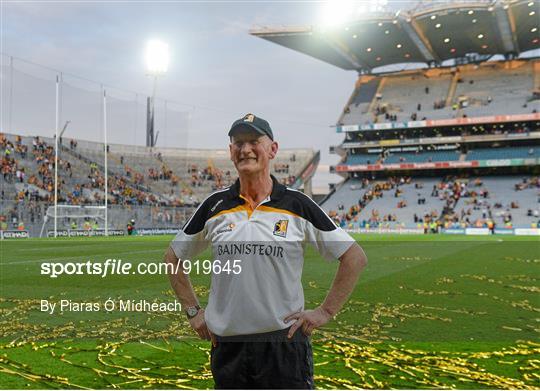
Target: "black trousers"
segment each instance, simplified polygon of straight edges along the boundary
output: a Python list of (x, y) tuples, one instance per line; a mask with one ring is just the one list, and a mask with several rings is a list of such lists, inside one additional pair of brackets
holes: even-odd
[(216, 389), (314, 389), (313, 376), (313, 355), (309, 337), (305, 336), (301, 330), (297, 330), (292, 339), (287, 338), (288, 329), (285, 329), (267, 333), (226, 337), (217, 337), (217, 346), (211, 348), (211, 367)]

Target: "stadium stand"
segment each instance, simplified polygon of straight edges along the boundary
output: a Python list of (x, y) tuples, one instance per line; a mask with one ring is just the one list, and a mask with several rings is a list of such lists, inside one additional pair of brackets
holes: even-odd
[(358, 179), (351, 178), (341, 183), (336, 190), (328, 200), (324, 202), (323, 209), (327, 212), (333, 211), (337, 211), (341, 205), (349, 207), (349, 206), (357, 204), (359, 199), (362, 197), (366, 190), (366, 183)]
[(383, 79), (384, 88), (380, 92), (377, 104), (374, 104), (375, 122), (386, 122), (389, 118), (384, 114), (395, 115), (395, 121), (407, 121), (419, 119), (425, 117), (424, 111), (430, 111), (435, 102), (440, 102), (446, 100), (452, 76), (449, 71), (437, 73), (431, 72), (427, 73), (417, 72), (411, 75), (397, 76), (388, 76)]
[(532, 92), (534, 88), (533, 77), (533, 62), (503, 62), (501, 63), (487, 63), (480, 66), (467, 66), (460, 69), (457, 87), (453, 102), (458, 105), (463, 102), (467, 102), (467, 106), (462, 108), (461, 113), (468, 116), (479, 116), (502, 112), (506, 114), (519, 114), (529, 112), (533, 109), (528, 107), (528, 101), (532, 96)]
[[(380, 227), (387, 228), (424, 228), (425, 221), (434, 222), (441, 228), (487, 227), (492, 221), (498, 228), (535, 227), (540, 223), (538, 216), (538, 182), (535, 175), (540, 162), (539, 121), (534, 117), (540, 108), (538, 97), (539, 61), (534, 59), (529, 61), (517, 60), (458, 65), (452, 67), (398, 72), (379, 76), (359, 76), (355, 90), (337, 124), (355, 126), (368, 124), (365, 131), (347, 129), (344, 142), (339, 148), (343, 160), (334, 169), (349, 179), (324, 201), (323, 207), (339, 224), (352, 228)], [(366, 198), (366, 194), (374, 191), (375, 184), (404, 176), (409, 178), (405, 184), (396, 183), (399, 195), (393, 186)], [(404, 124), (426, 120), (451, 121), (442, 126), (427, 126), (428, 121), (415, 128)], [(496, 122), (500, 113), (507, 115), (518, 115), (515, 122)], [(515, 191), (515, 185), (523, 181), (528, 184), (522, 191)], [(478, 117), (485, 119), (468, 124), (464, 120)], [(358, 188), (363, 182), (365, 190), (353, 192), (350, 187)], [(425, 178), (425, 169), (431, 170), (431, 178)], [(362, 101), (358, 96), (363, 91), (367, 92)], [(484, 183), (484, 187), (478, 188), (478, 183)], [(366, 188), (366, 179), (371, 184)]]
[[(336, 123), (336, 131), (344, 135), (344, 142), (329, 149), (340, 156), (339, 164), (329, 168), (346, 180), (323, 200), (322, 206), (338, 224), (354, 228), (370, 226), (385, 227), (399, 226), (414, 227), (419, 225), (426, 231), (437, 231), (441, 228), (493, 226), (475, 215), (460, 216), (464, 203), (477, 198), (477, 184), (484, 181), (490, 188), (485, 190), (501, 207), (526, 204), (526, 218), (514, 218), (514, 224), (527, 228), (539, 223), (534, 217), (538, 187), (537, 176), (540, 172), (540, 61), (533, 51), (539, 48), (537, 1), (428, 2), (395, 12), (389, 8), (344, 22), (330, 34), (319, 34), (317, 29), (296, 27), (267, 27), (251, 30), (253, 35), (318, 59), (345, 70), (353, 70), (359, 73), (353, 90)], [(512, 183), (519, 183), (522, 177), (527, 178), (528, 188), (516, 192)]]
[(368, 112), (375, 98), (381, 82), (380, 78), (365, 77), (360, 79), (358, 85), (352, 95), (348, 104), (344, 110), (344, 115), (346, 118), (346, 123), (360, 123), (364, 120), (363, 116)]
[(376, 154), (353, 154), (348, 156), (345, 163), (348, 164), (376, 164), (380, 159), (380, 155)]
[(492, 220), (500, 227), (527, 227), (536, 226), (539, 220), (540, 202), (540, 185), (539, 178), (535, 177), (503, 176), (495, 177), (482, 177), (472, 181), (468, 181), (464, 189), (464, 195), (458, 203), (456, 209), (461, 223), (471, 226), (483, 226), (488, 219)]
[[(409, 71), (383, 76), (365, 83), (360, 82), (353, 92), (351, 98), (338, 122), (343, 125), (348, 125), (414, 121), (491, 115), (495, 113), (516, 114), (530, 113), (540, 109), (540, 101), (533, 99), (534, 91), (540, 87), (535, 85), (535, 61), (515, 61), (511, 62), (494, 62), (477, 65), (470, 64), (447, 68)], [(374, 88), (378, 89), (373, 93)]]
[(497, 159), (536, 158), (540, 158), (540, 146), (529, 146), (517, 147), (495, 148), (484, 148), (472, 149), (467, 153), (466, 160), (478, 160)]
[(344, 227), (353, 228), (377, 227), (394, 228), (398, 227), (407, 228), (415, 228), (425, 220), (440, 218), (448, 199), (453, 195), (451, 186), (442, 180), (433, 178), (421, 178), (399, 177), (386, 180), (372, 181), (353, 179), (348, 181), (336, 191), (332, 197), (323, 205), (324, 210), (338, 223)]
[[(360, 221), (365, 220), (380, 224), (389, 223), (385, 225), (391, 226), (416, 227), (418, 223), (418, 219), (421, 219), (428, 215), (438, 217), (444, 205), (444, 200), (435, 196), (431, 196), (432, 187), (436, 185), (439, 181), (435, 179), (418, 179), (413, 182), (403, 184), (383, 197), (377, 199), (370, 203), (362, 212), (359, 217)], [(392, 221), (388, 218), (384, 221), (385, 215), (392, 215)], [(379, 221), (374, 220), (374, 216), (378, 217)], [(414, 216), (418, 216), (416, 223)]]
[(459, 160), (460, 156), (460, 151), (427, 151), (425, 152), (406, 152), (394, 153), (390, 155), (384, 159), (384, 163), (392, 163), (407, 162), (411, 163), (416, 162), (431, 162), (448, 161), (452, 161)]
[(322, 207), (341, 226), (349, 228), (413, 228), (422, 227), (424, 221), (439, 220), (444, 228), (485, 227), (488, 220), (492, 220), (499, 227), (521, 227), (525, 228), (536, 227), (539, 221), (540, 205), (540, 179), (536, 177), (505, 176), (501, 177), (456, 178), (444, 180), (426, 177), (409, 178), (403, 177), (396, 179), (374, 181), (351, 179), (343, 183)]
[[(237, 178), (227, 150), (206, 150), (144, 147), (109, 144), (108, 163), (109, 187), (109, 228), (114, 229), (123, 229), (129, 220), (134, 219), (150, 227), (180, 227), (198, 203), (212, 191), (229, 185)], [(30, 231), (31, 236), (38, 236), (47, 209), (54, 201), (54, 139), (42, 137), (30, 137), (0, 133), (0, 151), (2, 158), (1, 174), (2, 189), (1, 196), (2, 212), (0, 219), (11, 229), (25, 229)], [(104, 205), (104, 144), (82, 140), (60, 140), (58, 201), (62, 204), (77, 205)], [(280, 150), (273, 164), (272, 173), (285, 184), (298, 187), (302, 182), (302, 176), (307, 167), (312, 163), (317, 154), (311, 149)], [(63, 218), (61, 227), (70, 227), (73, 222)]]

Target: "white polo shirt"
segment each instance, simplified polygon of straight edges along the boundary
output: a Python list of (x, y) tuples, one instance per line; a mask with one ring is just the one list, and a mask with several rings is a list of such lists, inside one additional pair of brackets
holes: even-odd
[(316, 203), (303, 193), (283, 186), (273, 177), (272, 194), (253, 210), (239, 192), (239, 181), (229, 188), (212, 194), (205, 199), (172, 242), (172, 249), (180, 260), (193, 259), (210, 245), (213, 252), (213, 260), (227, 261), (240, 260), (241, 270), (240, 274), (228, 273), (212, 274), (210, 295), (204, 318), (210, 331), (218, 336), (246, 335), (273, 331), (290, 327), (283, 320), (286, 316), (304, 309), (304, 296), (301, 281), (305, 248), (308, 243), (313, 245), (326, 260), (337, 260), (354, 243), (354, 239), (335, 224)]

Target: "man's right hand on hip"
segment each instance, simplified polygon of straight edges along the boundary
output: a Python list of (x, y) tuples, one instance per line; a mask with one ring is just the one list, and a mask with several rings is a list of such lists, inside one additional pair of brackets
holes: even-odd
[(215, 336), (211, 333), (206, 324), (204, 314), (204, 309), (200, 309), (197, 315), (189, 320), (191, 326), (199, 336), (201, 339), (208, 340), (212, 341), (213, 346), (216, 346), (217, 344)]

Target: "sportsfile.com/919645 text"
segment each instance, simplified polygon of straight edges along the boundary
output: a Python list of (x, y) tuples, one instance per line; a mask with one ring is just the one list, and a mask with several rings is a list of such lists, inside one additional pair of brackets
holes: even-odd
[(40, 274), (54, 278), (64, 275), (95, 275), (103, 278), (110, 275), (117, 275), (146, 274), (150, 275), (171, 274), (181, 272), (187, 274), (240, 274), (242, 270), (241, 260), (237, 259), (231, 260), (184, 260), (175, 264), (159, 262), (140, 263), (134, 264), (128, 261), (124, 261), (120, 259), (108, 259), (103, 262), (85, 261), (87, 262), (45, 262), (41, 263)]

